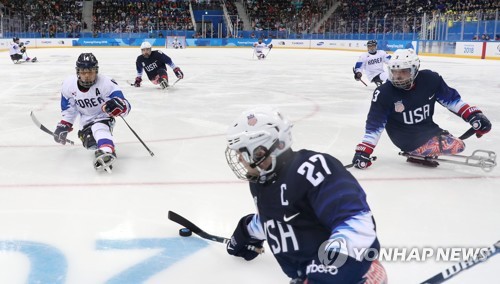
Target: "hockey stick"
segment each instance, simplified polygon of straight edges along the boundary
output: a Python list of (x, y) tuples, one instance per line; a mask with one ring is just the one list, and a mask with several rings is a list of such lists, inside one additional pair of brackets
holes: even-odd
[[(168, 211), (168, 219), (181, 225), (188, 229), (202, 238), (216, 242), (227, 244), (232, 240), (223, 237), (210, 234), (206, 232), (200, 228), (190, 221), (178, 214), (172, 211)], [(260, 254), (265, 252), (263, 248), (258, 248), (254, 246), (248, 245), (246, 249), (254, 251)]]
[[(53, 137), (56, 135), (52, 132), (52, 131), (48, 129), (43, 125), (42, 125), (36, 117), (33, 111), (31, 111), (30, 115), (32, 120), (38, 128), (47, 133)], [(74, 142), (68, 139), (64, 139), (66, 140), (66, 143), (71, 143), (69, 144), (74, 145)]]
[(182, 78), (178, 78), (175, 82), (174, 80), (174, 83), (167, 88), (169, 88), (173, 87), (176, 83), (180, 81)]
[(444, 271), (437, 274), (423, 282), (420, 284), (439, 284), (444, 282), (450, 279), (455, 276), (459, 273), (474, 266), (487, 260), (500, 252), (500, 241), (498, 241), (489, 248), (488, 247), (488, 251), (480, 253), (474, 257), (468, 260), (460, 262), (448, 268)]
[[(358, 79), (355, 80), (362, 82), (366, 87), (368, 85), (360, 78)], [(353, 67), (353, 70), (352, 68), (354, 74), (356, 74), (355, 69), (355, 67)]]
[[(350, 163), (352, 164), (345, 165), (344, 168), (348, 169), (353, 167), (354, 165), (354, 163)], [(374, 157), (370, 157), (369, 160), (371, 161), (375, 161), (377, 160), (377, 156), (372, 156)]]
[(154, 154), (146, 145), (143, 141), (138, 135), (131, 127), (124, 118), (125, 117), (120, 116), (132, 132), (136, 137), (142, 144), (153, 158)]
[[(459, 139), (464, 140), (470, 137), (474, 134), (475, 134), (475, 131), (473, 127), (472, 127), (469, 129), (459, 137)], [(483, 135), (479, 134), (476, 136), (479, 138)]]

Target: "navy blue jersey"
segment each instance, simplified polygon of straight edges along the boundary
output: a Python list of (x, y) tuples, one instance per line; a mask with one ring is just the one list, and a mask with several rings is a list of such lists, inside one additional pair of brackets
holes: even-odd
[(152, 80), (158, 75), (158, 70), (163, 69), (167, 70), (165, 65), (169, 65), (173, 70), (177, 66), (173, 63), (172, 59), (161, 51), (157, 50), (151, 52), (151, 55), (147, 58), (142, 55), (137, 56), (136, 64), (137, 76), (141, 78), (144, 69), (149, 79)]
[(290, 150), (279, 156), (279, 165), (283, 165), (279, 171), (276, 180), (265, 184), (251, 183), (250, 189), (258, 210), (258, 217), (259, 221), (272, 252), (285, 273), (291, 278), (297, 277), (297, 271), (305, 272), (306, 266), (313, 259), (317, 258), (319, 247), (324, 241), (328, 240), (334, 230), (346, 220), (361, 213), (370, 211), (365, 193), (355, 178), (344, 167), (339, 161), (330, 155), (307, 150), (303, 150), (296, 152)]
[(375, 89), (370, 109), (367, 117), (365, 133), (363, 141), (372, 145), (376, 145), (385, 127), (392, 142), (403, 151), (412, 151), (418, 148), (424, 144), (431, 138), (441, 133), (442, 129), (433, 121), (434, 109), (436, 101), (457, 115), (459, 111), (465, 104), (456, 90), (449, 87), (438, 73), (428, 70), (422, 70), (418, 74), (414, 82), (414, 86), (409, 91), (394, 87), (390, 81)]

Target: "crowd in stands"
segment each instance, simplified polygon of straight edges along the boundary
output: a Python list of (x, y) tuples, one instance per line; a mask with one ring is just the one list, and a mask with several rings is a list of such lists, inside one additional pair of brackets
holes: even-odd
[(139, 1), (121, 0), (103, 1), (95, 1), (93, 5), (93, 30), (95, 34), (103, 33), (129, 33), (148, 32), (152, 30), (193, 30), (193, 26), (189, 10), (189, 2), (155, 1)]
[(2, 0), (0, 2), (5, 8), (2, 14), (12, 16), (11, 29), (15, 31), (24, 31), (37, 32), (46, 37), (55, 37), (57, 33), (66, 33), (70, 37), (76, 36), (80, 33), (82, 29), (86, 28), (87, 23), (82, 23), (82, 1), (66, 0), (54, 0), (50, 1), (40, 0), (18, 0), (16, 1)]
[(355, 33), (368, 31), (368, 33), (409, 32), (415, 32), (420, 30), (422, 17), (425, 13), (429, 19), (438, 15), (442, 16), (439, 20), (460, 21), (464, 15), (466, 21), (489, 20), (495, 20), (496, 10), (500, 8), (500, 2), (497, 0), (461, 0), (455, 1), (433, 0), (362, 0), (353, 1), (347, 0), (342, 0), (340, 6), (323, 26), (326, 31), (338, 33)]
[[(428, 17), (445, 16), (447, 21), (456, 21), (495, 20), (496, 11), (500, 9), (500, 0), (456, 0), (452, 1), (438, 0), (269, 0), (100, 0), (93, 0), (92, 23), (82, 22), (82, 2), (87, 0), (76, 1), (64, 0), (0, 0), (5, 14), (14, 15), (17, 21), (10, 21), (10, 26), (14, 25), (16, 30), (42, 33), (42, 36), (53, 37), (58, 33), (67, 33), (68, 37), (77, 37), (83, 31), (92, 31), (97, 37), (101, 33), (133, 33), (172, 30), (194, 30), (193, 22), (191, 18), (190, 7), (194, 10), (220, 10), (223, 4), (230, 15), (237, 15), (236, 2), (243, 4), (251, 25), (252, 30), (258, 34), (262, 31), (276, 31), (276, 36), (280, 33), (358, 33), (413, 33), (421, 30), (421, 22), (424, 12)], [(315, 28), (327, 11), (336, 3), (340, 3), (331, 16), (316, 31)], [(242, 18), (240, 14), (238, 25), (239, 29), (243, 29)], [(488, 38), (497, 38), (492, 35), (484, 35)], [(163, 36), (158, 32), (154, 36)]]

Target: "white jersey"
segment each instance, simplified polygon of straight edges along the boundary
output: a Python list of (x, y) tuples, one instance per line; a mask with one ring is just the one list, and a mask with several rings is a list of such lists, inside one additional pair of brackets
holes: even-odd
[(255, 52), (259, 54), (259, 53), (263, 53), (263, 50), (269, 47), (264, 43), (257, 43), (259, 42), (255, 43), (254, 42), (253, 46), (255, 50)]
[(20, 49), (19, 44), (15, 43), (17, 42), (12, 42), (9, 47), (9, 51), (10, 55), (18, 54), (22, 54), (21, 53)]
[(365, 74), (368, 78), (371, 82), (375, 76), (380, 75), (380, 80), (384, 81), (388, 78), (388, 74), (385, 70), (384, 65), (390, 60), (391, 56), (386, 53), (385, 51), (381, 50), (377, 50), (376, 54), (371, 54), (367, 52), (361, 55), (356, 63), (355, 68), (355, 72), (362, 72), (363, 68), (365, 70)]
[(80, 115), (80, 129), (92, 122), (108, 119), (110, 117), (101, 109), (104, 103), (114, 97), (118, 97), (124, 100), (127, 105), (127, 112), (121, 115), (126, 116), (130, 110), (130, 104), (125, 98), (119, 86), (109, 77), (97, 74), (96, 83), (86, 92), (80, 91), (77, 84), (78, 79), (76, 74), (65, 79), (62, 86), (61, 97), (62, 119), (74, 125), (77, 116)]

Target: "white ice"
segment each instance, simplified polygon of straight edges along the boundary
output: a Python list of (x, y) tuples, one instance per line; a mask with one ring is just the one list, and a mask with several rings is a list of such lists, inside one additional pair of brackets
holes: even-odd
[[(331, 154), (346, 164), (350, 163), (356, 145), (361, 139), (374, 85), (364, 86), (353, 79), (352, 67), (359, 54), (355, 52), (273, 49), (265, 61), (253, 59), (251, 48), (191, 48), (183, 50), (164, 50), (184, 72), (186, 78), (166, 92), (146, 81), (140, 89), (129, 86), (135, 77), (135, 59), (140, 52), (138, 48), (68, 48), (64, 49), (31, 49), (28, 55), (38, 57), (39, 63), (12, 64), (6, 51), (0, 53), (0, 194), (0, 283), (289, 283), (266, 246), (267, 253), (250, 262), (227, 255), (224, 245), (195, 237), (183, 238), (178, 235), (179, 225), (167, 220), (167, 211), (172, 210), (186, 217), (210, 233), (229, 237), (240, 217), (255, 210), (246, 182), (238, 181), (226, 164), (224, 133), (230, 123), (242, 110), (255, 105), (270, 104), (278, 107), (294, 121), (294, 149), (307, 148)], [(380, 243), (386, 247), (412, 248), (434, 247), (487, 247), (500, 239), (500, 176), (498, 168), (488, 173), (478, 168), (443, 163), (436, 169), (424, 168), (406, 163), (384, 133), (374, 153), (379, 158), (369, 170), (350, 169), (365, 189), (376, 220)], [(77, 141), (76, 146), (63, 146), (55, 143), (51, 137), (35, 127), (29, 116), (32, 110), (44, 125), (53, 131), (60, 118), (60, 88), (63, 78), (75, 72), (75, 59), (83, 52), (93, 52), (99, 61), (99, 72), (115, 78), (133, 107), (127, 121), (155, 154), (152, 158), (120, 118), (114, 132), (118, 157), (113, 174), (95, 173), (92, 164), (93, 152), (83, 149), (74, 130), (67, 138)], [(469, 59), (422, 57), (421, 69), (434, 69), (471, 104), (479, 106), (493, 123), (493, 130), (482, 138), (469, 137), (465, 154), (470, 155), (475, 148), (500, 152), (500, 97), (500, 62)], [(424, 262), (384, 262), (391, 283), (418, 283), (454, 264), (430, 259)], [(500, 283), (500, 255), (455, 276), (448, 283)], [(471, 127), (438, 104), (434, 120), (457, 136)], [(169, 69), (170, 81), (175, 75)]]

